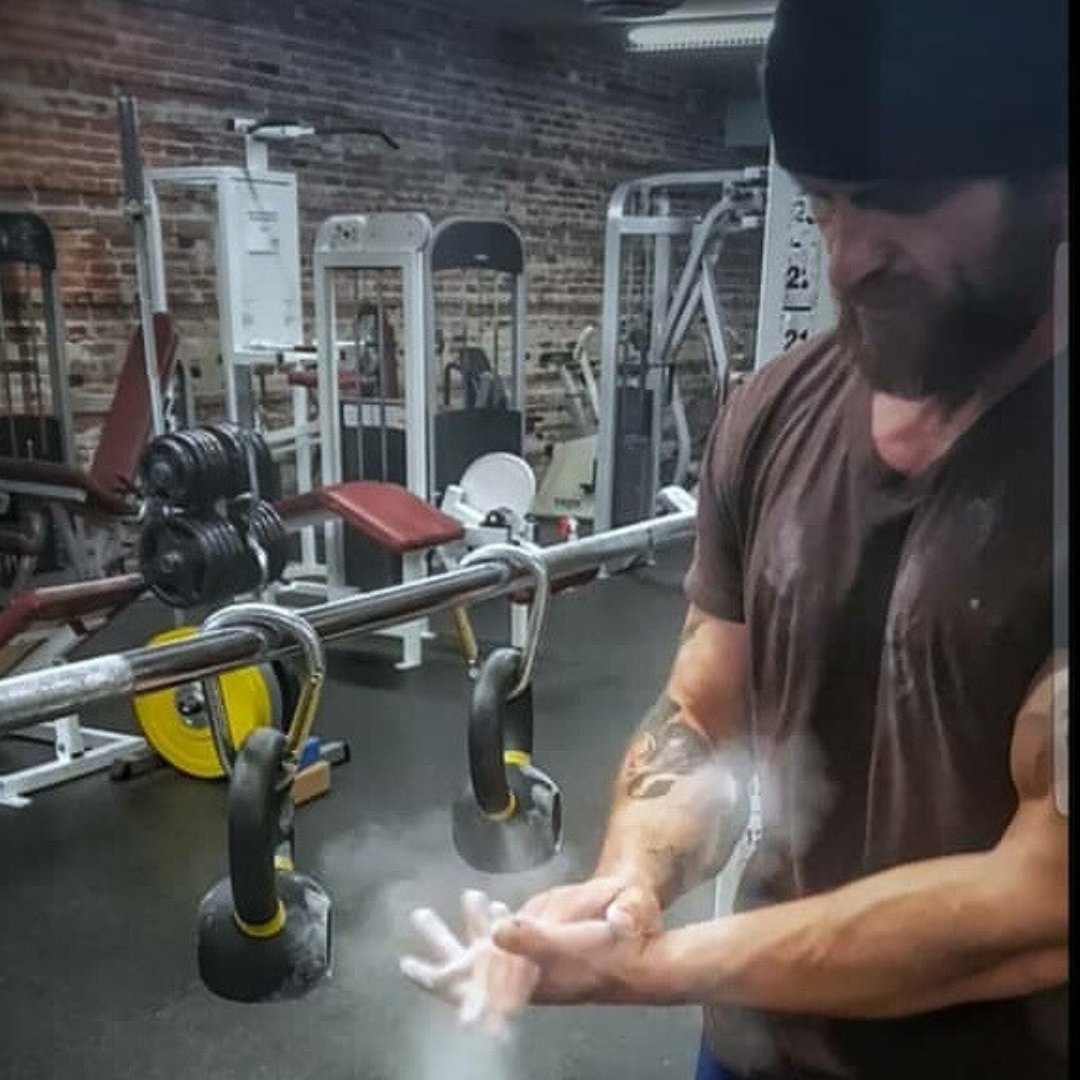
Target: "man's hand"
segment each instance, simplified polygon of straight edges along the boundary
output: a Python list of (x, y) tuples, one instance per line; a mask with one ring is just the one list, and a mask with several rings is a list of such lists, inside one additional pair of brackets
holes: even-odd
[[(491, 903), (483, 893), (471, 890), (463, 895), (466, 938), (461, 942), (431, 910), (423, 909), (413, 913), (413, 921), (434, 955), (435, 963), (408, 956), (401, 959), (401, 971), (419, 986), (441, 997), (458, 1010), (459, 1023), (470, 1024), (481, 1022), (491, 1032), (502, 1029), (507, 1019), (524, 1009), (540, 985), (544, 1000), (558, 1000), (559, 973), (546, 970), (556, 951), (565, 946), (571, 963), (586, 946), (591, 951), (585, 963), (600, 962), (602, 955), (614, 945), (620, 946), (613, 960), (630, 960), (660, 929), (660, 904), (650, 889), (621, 876), (607, 876), (551, 889), (530, 899), (512, 921), (505, 906)], [(496, 923), (514, 951), (497, 948), (491, 937)], [(563, 926), (571, 939), (559, 938), (555, 944), (547, 937)], [(542, 954), (539, 965), (527, 953), (535, 945)], [(588, 983), (590, 969), (583, 968), (579, 975)], [(534, 935), (542, 933), (539, 943)]]
[(553, 1004), (600, 1003), (604, 1004), (647, 1003), (656, 1000), (652, 988), (657, 982), (657, 974), (650, 963), (650, 952), (659, 934), (628, 934), (609, 918), (556, 923), (519, 914), (498, 921), (492, 929), (496, 955), (512, 952), (518, 960), (530, 963), (532, 976), (530, 999), (535, 1002)]
[(458, 939), (437, 914), (429, 908), (416, 909), (411, 916), (413, 925), (427, 945), (433, 960), (429, 961), (408, 954), (400, 959), (400, 971), (412, 982), (441, 998), (456, 1009), (459, 1023), (470, 1026), (482, 1019), (490, 1030), (496, 1029), (495, 1017), (488, 1018), (486, 1006), (488, 969), (494, 949), (491, 933), (494, 922), (509, 916), (509, 908), (497, 901), (493, 902), (480, 890), (467, 890), (462, 897), (465, 932), (464, 941)]
[[(522, 906), (517, 915), (522, 927), (541, 926), (553, 929), (563, 924), (575, 927), (588, 941), (606, 943), (616, 939), (642, 939), (659, 931), (661, 917), (659, 900), (650, 889), (628, 878), (613, 875), (592, 878), (584, 882), (556, 887), (534, 896)], [(502, 1019), (520, 1012), (533, 998), (544, 971), (526, 952), (495, 947), (487, 969), (488, 1011)], [(512, 936), (506, 939), (508, 943), (519, 941)]]

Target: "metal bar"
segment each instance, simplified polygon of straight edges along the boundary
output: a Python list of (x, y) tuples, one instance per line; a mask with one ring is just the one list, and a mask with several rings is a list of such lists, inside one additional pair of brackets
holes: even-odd
[(51, 387), (54, 415), (59, 418), (62, 457), (65, 462), (74, 465), (77, 459), (69, 371), (66, 355), (66, 335), (58, 271), (54, 270), (42, 271), (43, 299), (47, 310), (46, 320), (47, 346), (49, 355)]
[[(201, 634), (178, 642), (113, 654), (0, 680), (0, 733), (69, 713), (87, 704), (168, 688), (257, 662), (261, 663), (294, 652), (297, 646), (274, 644), (263, 631), (238, 627)], [(300, 612), (323, 641), (374, 631), (453, 607), (464, 606), (511, 593), (529, 581), (529, 570), (502, 562), (480, 562), (449, 572), (308, 608)], [(601, 568), (614, 559), (636, 561), (663, 546), (693, 535), (695, 512), (689, 510), (637, 523), (572, 542), (536, 549), (553, 584), (587, 570)]]
[(147, 208), (135, 101), (130, 95), (121, 95), (117, 101), (121, 148), (121, 161), (125, 212), (132, 223), (138, 296), (138, 304), (152, 433), (157, 436), (165, 431), (164, 408), (158, 364), (152, 299), (154, 278), (146, 216)]

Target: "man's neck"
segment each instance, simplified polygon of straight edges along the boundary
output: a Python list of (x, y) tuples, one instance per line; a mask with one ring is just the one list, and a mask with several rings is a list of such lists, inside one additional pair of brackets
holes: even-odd
[(936, 397), (911, 400), (875, 391), (871, 400), (871, 435), (876, 452), (885, 464), (896, 471), (908, 475), (917, 475), (944, 455), (958, 438), (988, 409), (1051, 357), (1053, 348), (1053, 312), (1047, 311), (1024, 341), (1006, 362), (997, 366), (959, 407), (949, 407)]

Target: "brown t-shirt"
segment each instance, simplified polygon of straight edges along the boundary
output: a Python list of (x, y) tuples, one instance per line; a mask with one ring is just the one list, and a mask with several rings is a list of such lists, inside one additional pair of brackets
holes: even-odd
[[(736, 391), (719, 414), (709, 437), (700, 485), (697, 544), (685, 587), (690, 600), (710, 615), (747, 624), (751, 660), (751, 737), (761, 784), (762, 840), (747, 867), (735, 904), (740, 909), (806, 896), (904, 862), (993, 847), (1017, 807), (1008, 761), (1014, 719), (1028, 685), (1052, 649), (1053, 364), (1046, 363), (985, 412), (932, 467), (911, 479), (888, 468), (874, 451), (869, 424), (871, 390), (829, 334), (773, 361)], [(707, 1013), (707, 1037), (719, 1061), (737, 1071), (767, 1065), (767, 1075), (919, 1080), (1046, 1080), (1065, 1075), (1065, 991), (884, 1021), (830, 1020), (718, 1008)]]

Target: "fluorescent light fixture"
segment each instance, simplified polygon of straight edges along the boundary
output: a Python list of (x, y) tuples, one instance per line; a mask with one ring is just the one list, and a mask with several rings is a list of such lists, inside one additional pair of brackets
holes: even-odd
[(633, 27), (628, 30), (628, 49), (632, 52), (658, 52), (703, 49), (748, 48), (763, 46), (771, 30), (772, 20), (767, 17), (740, 17), (736, 18), (703, 18), (682, 20), (670, 19)]

